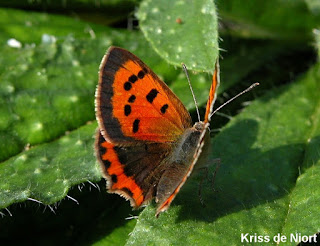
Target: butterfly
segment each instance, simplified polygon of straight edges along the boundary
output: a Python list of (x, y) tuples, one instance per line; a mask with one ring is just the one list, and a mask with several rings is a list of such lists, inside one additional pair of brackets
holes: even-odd
[(110, 47), (103, 59), (100, 66), (99, 79), (95, 97), (95, 107), (98, 129), (96, 134), (95, 149), (97, 158), (101, 165), (103, 176), (107, 181), (107, 188), (109, 193), (116, 193), (129, 200), (132, 207), (137, 208), (147, 204), (154, 198), (157, 204), (156, 216), (167, 210), (175, 197), (191, 173), (200, 156), (205, 150), (204, 146), (210, 143), (209, 125), (219, 80), (219, 67), (217, 62), (213, 77), (206, 108), (204, 120), (192, 124), (191, 116), (181, 101), (161, 79), (146, 65), (136, 56), (124, 49), (117, 47)]

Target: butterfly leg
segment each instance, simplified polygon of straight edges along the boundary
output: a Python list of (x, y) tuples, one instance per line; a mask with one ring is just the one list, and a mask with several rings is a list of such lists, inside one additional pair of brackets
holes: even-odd
[(215, 158), (217, 159), (213, 159), (212, 162), (213, 163), (217, 164), (216, 165), (215, 171), (213, 173), (212, 177), (212, 181), (211, 183), (213, 191), (215, 191), (214, 184), (216, 176), (217, 173), (219, 169), (221, 164), (221, 159), (219, 158)]
[(215, 170), (212, 175), (212, 180), (211, 182), (212, 188), (215, 192), (214, 185), (215, 180), (219, 167), (220, 169), (221, 160), (220, 158), (216, 158), (218, 159), (213, 159), (209, 165), (201, 167), (197, 170), (204, 170), (205, 174), (204, 175), (200, 181), (199, 185), (198, 194), (200, 202), (201, 203), (203, 207), (205, 207), (204, 198), (203, 200), (202, 193), (202, 188), (203, 180), (208, 179), (209, 167), (210, 165), (215, 164), (216, 164), (216, 166)]
[(208, 166), (204, 166), (206, 167), (202, 167), (197, 170), (204, 170), (205, 173), (203, 177), (202, 175), (202, 177), (199, 184), (198, 193), (199, 198), (200, 202), (203, 207), (207, 207), (206, 206), (203, 199), (202, 194), (202, 187), (203, 181), (204, 179), (208, 179)]

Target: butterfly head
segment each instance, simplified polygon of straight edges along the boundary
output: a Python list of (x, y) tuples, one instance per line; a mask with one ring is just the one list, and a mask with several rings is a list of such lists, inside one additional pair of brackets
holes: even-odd
[(200, 122), (196, 122), (193, 127), (198, 131), (203, 131), (209, 127), (209, 123), (206, 123), (202, 121), (198, 121)]

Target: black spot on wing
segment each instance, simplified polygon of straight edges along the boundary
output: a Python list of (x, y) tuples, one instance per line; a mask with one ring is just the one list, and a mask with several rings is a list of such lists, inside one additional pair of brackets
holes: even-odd
[(111, 163), (108, 159), (104, 160), (103, 158), (102, 160), (102, 156), (103, 156), (107, 153), (108, 149), (107, 148), (102, 146), (102, 143), (106, 141), (104, 139), (103, 137), (100, 132), (100, 130), (97, 137), (98, 137), (97, 147), (96, 145), (98, 152), (99, 158), (106, 169), (108, 169), (110, 167)]
[(136, 97), (135, 95), (131, 95), (128, 100), (129, 103), (133, 103), (135, 101)]
[(164, 104), (161, 108), (160, 110), (162, 114), (164, 114), (168, 108), (169, 107), (168, 104)]
[(106, 153), (107, 153), (107, 148), (103, 147), (102, 145), (103, 141), (104, 143), (105, 141), (99, 130), (99, 134), (98, 132), (99, 135), (97, 136), (98, 138), (97, 146), (99, 155), (102, 156)]
[(125, 82), (124, 84), (124, 88), (127, 92), (128, 91), (132, 88), (132, 86), (130, 82)]
[(111, 179), (113, 183), (117, 183), (118, 180), (117, 175), (113, 175), (115, 174), (111, 175)]
[(126, 116), (130, 115), (131, 111), (131, 106), (127, 104), (126, 106), (125, 104), (124, 111), (125, 116)]
[(108, 169), (110, 167), (111, 163), (109, 160), (102, 160), (103, 163), (106, 169)]
[(126, 149), (119, 147), (116, 146), (112, 148), (114, 149), (114, 150), (117, 154), (118, 159), (121, 164), (125, 165), (128, 161), (126, 150)]
[(135, 133), (139, 130), (139, 126), (140, 120), (139, 119), (135, 119), (135, 121), (133, 123), (133, 133)]
[(131, 75), (128, 80), (129, 82), (134, 83), (138, 80), (137, 76), (135, 75)]
[(157, 89), (153, 89), (147, 94), (146, 98), (148, 101), (148, 102), (152, 103), (156, 97), (159, 92), (160, 91), (155, 90)]
[(140, 72), (139, 70), (138, 77), (139, 79), (143, 79), (145, 75), (145, 73), (142, 69)]
[(133, 197), (133, 195), (132, 191), (125, 187), (121, 189), (122, 191), (126, 193), (131, 197)]

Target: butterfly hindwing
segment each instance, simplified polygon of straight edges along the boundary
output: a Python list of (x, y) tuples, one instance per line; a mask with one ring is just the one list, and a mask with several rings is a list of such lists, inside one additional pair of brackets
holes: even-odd
[(137, 208), (151, 200), (154, 196), (157, 185), (167, 165), (165, 159), (171, 151), (171, 144), (163, 143), (155, 143), (141, 144), (133, 146), (125, 146), (119, 147), (105, 140), (98, 129), (96, 137), (96, 152), (97, 158), (101, 164), (103, 176), (107, 179), (107, 187), (109, 192), (119, 194), (131, 202), (132, 207)]
[[(107, 180), (108, 193), (116, 193), (124, 197), (131, 202), (132, 207), (137, 208), (149, 202), (152, 198), (156, 197), (156, 202), (159, 204), (156, 215), (168, 209), (171, 203), (190, 174), (202, 150), (203, 142), (198, 140), (203, 138), (205, 131), (201, 131), (191, 128), (183, 134), (182, 138), (175, 144), (169, 143), (143, 143), (132, 146), (117, 146), (105, 140), (98, 128), (96, 139), (96, 151), (97, 157), (101, 165), (103, 175)], [(180, 144), (181, 148), (175, 146)]]
[(183, 132), (187, 128), (191, 127), (192, 122), (189, 113), (181, 102), (174, 94), (165, 83), (162, 82), (138, 57), (123, 49), (115, 47), (111, 47), (102, 61), (100, 68), (99, 84), (96, 94), (96, 110), (99, 126), (105, 139), (113, 143), (126, 144), (134, 143), (138, 141), (157, 142), (174, 142)]

